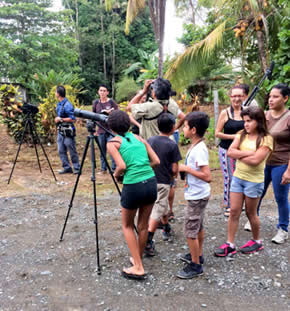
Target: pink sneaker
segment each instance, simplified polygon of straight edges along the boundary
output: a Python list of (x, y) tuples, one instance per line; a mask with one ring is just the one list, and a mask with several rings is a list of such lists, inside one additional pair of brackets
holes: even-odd
[(250, 254), (263, 249), (263, 247), (262, 243), (257, 243), (257, 242), (253, 240), (249, 240), (246, 244), (241, 247), (240, 246), (240, 251), (245, 254)]
[(233, 255), (237, 253), (236, 249), (235, 248), (231, 248), (229, 244), (227, 243), (226, 243), (222, 245), (214, 252), (215, 256), (220, 257), (225, 257), (229, 255), (229, 254)]

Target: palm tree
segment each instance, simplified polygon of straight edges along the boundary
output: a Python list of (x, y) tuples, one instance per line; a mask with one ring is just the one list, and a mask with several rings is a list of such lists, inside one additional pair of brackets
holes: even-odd
[[(166, 0), (148, 0), (148, 4), (150, 12), (150, 16), (153, 27), (155, 38), (158, 44), (159, 55), (159, 59), (158, 74), (161, 78), (163, 74), (163, 50), (164, 36), (165, 18)], [(125, 32), (129, 34), (129, 27), (132, 22), (136, 17), (141, 10), (145, 8), (146, 5), (145, 0), (128, 0)]]
[(262, 73), (266, 71), (268, 64), (267, 56), (268, 52), (268, 43), (269, 37), (268, 20), (276, 14), (278, 9), (271, 7), (267, 0), (244, 0), (240, 1), (234, 0), (219, 0), (217, 1), (212, 1), (212, 5), (217, 11), (216, 17), (219, 22), (218, 26), (212, 31), (202, 40), (187, 48), (184, 53), (178, 56), (169, 67), (166, 73), (166, 77), (171, 80), (172, 84), (177, 88), (181, 80), (190, 80), (194, 72), (197, 71), (213, 57), (218, 47), (222, 46), (224, 34), (228, 31), (235, 31), (235, 36), (239, 41), (243, 52), (250, 38), (255, 34)]

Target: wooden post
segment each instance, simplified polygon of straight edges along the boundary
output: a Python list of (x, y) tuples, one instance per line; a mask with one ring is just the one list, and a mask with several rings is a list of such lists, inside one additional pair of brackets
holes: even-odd
[[(214, 108), (215, 124), (215, 128), (216, 128), (218, 120), (219, 114), (218, 97), (218, 90), (213, 90), (214, 102)], [(215, 138), (215, 144), (218, 145), (218, 140), (219, 142), (218, 138)]]

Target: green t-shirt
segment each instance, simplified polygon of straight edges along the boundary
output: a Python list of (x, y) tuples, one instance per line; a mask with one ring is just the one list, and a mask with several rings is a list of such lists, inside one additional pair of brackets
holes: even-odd
[[(155, 176), (154, 172), (150, 165), (150, 163), (145, 145), (140, 141), (131, 133), (126, 132), (125, 135), (126, 138), (119, 135), (118, 136), (122, 138), (122, 142), (119, 151), (126, 165), (126, 168), (123, 181), (123, 184), (132, 184), (140, 182)], [(129, 137), (129, 141), (125, 139)]]

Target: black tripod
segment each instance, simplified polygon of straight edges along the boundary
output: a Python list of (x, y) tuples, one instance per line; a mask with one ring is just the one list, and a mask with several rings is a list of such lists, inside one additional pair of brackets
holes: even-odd
[(255, 97), (260, 89), (261, 86), (265, 79), (268, 78), (270, 80), (272, 80), (272, 73), (276, 62), (272, 61), (270, 66), (266, 71), (264, 75), (258, 85), (254, 87), (253, 91), (251, 93), (244, 104), (244, 107), (246, 107), (250, 105), (252, 101)]
[(96, 182), (95, 173), (96, 166), (95, 161), (95, 155), (94, 142), (96, 142), (99, 149), (105, 161), (107, 167), (114, 183), (119, 194), (121, 194), (119, 187), (113, 175), (113, 173), (108, 163), (105, 155), (103, 151), (100, 146), (98, 139), (94, 134), (96, 125), (102, 128), (107, 132), (113, 135), (114, 134), (110, 132), (97, 122), (91, 121), (88, 120), (86, 126), (88, 130), (89, 134), (87, 137), (85, 148), (82, 157), (79, 173), (76, 180), (71, 198), (64, 225), (61, 234), (60, 241), (63, 241), (63, 238), (66, 226), (73, 203), (80, 176), (82, 172), (83, 165), (86, 157), (89, 146), (90, 146), (91, 156), (91, 163), (92, 173), (91, 180), (93, 184), (94, 208), (94, 220), (96, 235), (96, 242), (97, 264), (97, 271), (100, 276), (101, 272), (100, 263), (99, 252), (98, 228), (97, 211), (96, 188), (95, 180)]
[(41, 143), (33, 122), (33, 117), (34, 113), (27, 113), (25, 117), (25, 123), (22, 135), (18, 149), (16, 155), (11, 172), (8, 180), (8, 184), (9, 184), (13, 173), (22, 144), (24, 139), (25, 133), (28, 127), (32, 139), (35, 150), (36, 155), (39, 168), (40, 172), (42, 173), (39, 157), (36, 145), (37, 145), (37, 142), (41, 147), (49, 166), (55, 180), (56, 182), (57, 180), (53, 170), (47, 155), (43, 146)]

